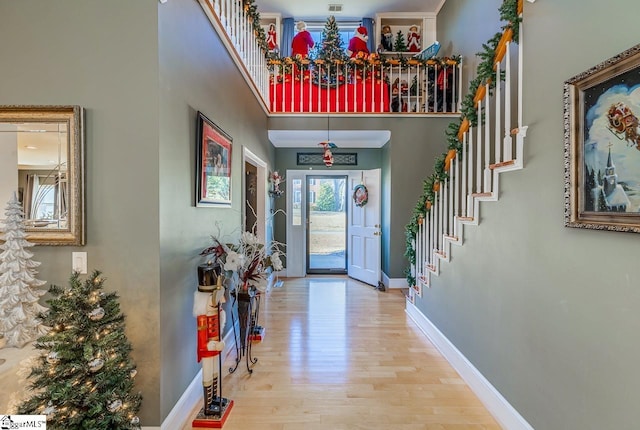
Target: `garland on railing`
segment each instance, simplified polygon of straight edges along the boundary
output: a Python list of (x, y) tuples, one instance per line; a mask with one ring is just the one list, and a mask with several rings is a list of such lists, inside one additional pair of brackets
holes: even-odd
[[(369, 73), (378, 79), (382, 78), (380, 70), (398, 66), (403, 67), (430, 67), (435, 69), (458, 66), (461, 60), (460, 56), (437, 58), (432, 58), (425, 60), (414, 58), (382, 58), (376, 53), (368, 55), (360, 55), (356, 58), (346, 59), (335, 58), (327, 59), (318, 58), (314, 59), (298, 57), (270, 57), (266, 62), (271, 68), (271, 79), (284, 80), (285, 75), (301, 72), (306, 75), (310, 72), (311, 82), (324, 88), (335, 88), (347, 82), (346, 76), (339, 73), (335, 76), (328, 76), (331, 70), (340, 70), (347, 65), (360, 76), (365, 73)], [(384, 76), (388, 84), (388, 76)]]
[(363, 55), (345, 60), (337, 58), (335, 59), (318, 59), (304, 58), (299, 56), (293, 57), (273, 57), (268, 60), (268, 64), (272, 66), (280, 66), (280, 72), (287, 70), (294, 65), (301, 67), (305, 66), (311, 68), (344, 66), (346, 64), (350, 64), (362, 67), (364, 69), (375, 69), (380, 67), (403, 66), (403, 67), (414, 66), (431, 66), (446, 67), (457, 66), (460, 62), (461, 56), (457, 56), (438, 58), (431, 58), (427, 60), (423, 60), (418, 58), (406, 58), (402, 57), (386, 58), (382, 58), (377, 54), (374, 53), (369, 55)]
[(470, 81), (469, 92), (462, 100), (460, 117), (458, 121), (450, 123), (445, 132), (448, 145), (448, 151), (435, 159), (434, 172), (423, 181), (423, 191), (416, 204), (409, 222), (405, 227), (406, 245), (405, 255), (408, 259), (410, 264), (405, 273), (407, 281), (410, 287), (415, 286), (416, 280), (411, 273), (411, 265), (416, 265), (416, 254), (414, 242), (419, 226), (424, 220), (430, 210), (440, 188), (440, 183), (448, 178), (448, 172), (451, 162), (462, 149), (463, 145), (463, 136), (471, 126), (476, 126), (484, 118), (478, 118), (477, 105), (485, 97), (488, 86), (490, 96), (496, 84), (493, 79), (495, 74), (495, 65), (501, 62), (506, 52), (508, 42), (513, 41), (517, 43), (519, 36), (519, 24), (522, 20), (523, 0), (504, 0), (499, 9), (501, 20), (507, 22), (502, 31), (495, 34), (487, 43), (482, 45), (483, 51), (476, 54), (481, 60), (478, 65), (476, 78)]
[(263, 27), (261, 26), (260, 15), (254, 0), (242, 0), (243, 7), (248, 20), (251, 23), (254, 35), (255, 35), (259, 48), (267, 55), (269, 51), (268, 45), (266, 39), (266, 34)]

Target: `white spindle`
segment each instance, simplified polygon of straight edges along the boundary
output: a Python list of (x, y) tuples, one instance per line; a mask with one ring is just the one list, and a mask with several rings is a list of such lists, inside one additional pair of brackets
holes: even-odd
[(466, 216), (467, 212), (467, 202), (466, 198), (467, 190), (467, 172), (468, 156), (467, 133), (463, 134), (462, 160), (462, 171), (461, 186), (460, 201), (461, 207), (460, 216)]
[(353, 99), (353, 103), (352, 112), (357, 112), (357, 79), (355, 79), (356, 69), (355, 71), (354, 65), (353, 65), (348, 66), (348, 67), (350, 71), (350, 75), (353, 81), (353, 85), (352, 86), (353, 90), (352, 95)]
[(519, 26), (518, 59), (518, 96), (518, 128), (521, 128), (523, 125), (523, 111), (522, 107), (523, 87), (522, 83), (523, 81), (523, 37), (522, 24), (520, 21)]
[[(411, 274), (413, 277), (417, 277), (417, 261), (415, 265), (411, 265)], [(414, 238), (412, 241), (412, 245), (414, 249), (415, 249), (417, 245), (416, 242), (417, 242)], [(410, 286), (410, 291), (412, 288), (412, 286)]]
[(378, 79), (380, 80), (380, 86), (379, 84), (380, 94), (379, 93), (380, 100), (380, 112), (384, 112), (385, 108), (384, 103), (384, 86), (383, 73), (383, 69), (382, 64), (380, 64), (379, 69), (379, 75), (378, 73), (379, 78), (378, 78), (376, 78), (376, 83)]
[(458, 79), (458, 85), (456, 89), (456, 94), (458, 102), (458, 106), (457, 111), (461, 111), (462, 109), (461, 104), (462, 106), (461, 88), (462, 90), (462, 61), (460, 61), (458, 65), (455, 67), (457, 67)]
[[(430, 66), (426, 65), (425, 68), (426, 81), (425, 82), (425, 97), (424, 95), (425, 103), (425, 112), (431, 112), (431, 108), (429, 104), (429, 98), (430, 92), (429, 90), (430, 80), (429, 76)], [(435, 87), (435, 82), (434, 85)]]
[(429, 264), (433, 265), (434, 263), (433, 253), (436, 248), (435, 239), (436, 230), (435, 223), (435, 216), (436, 204), (437, 202), (435, 198), (429, 213), (430, 237), (428, 253), (428, 258)]
[[(443, 234), (448, 236), (449, 232), (449, 222), (448, 224), (449, 216), (449, 180), (445, 180), (443, 183), (444, 187), (443, 192)], [(443, 246), (444, 244), (444, 237), (443, 239)]]
[(485, 85), (485, 95), (484, 99), (485, 111), (485, 122), (484, 120), (485, 128), (485, 142), (484, 146), (485, 150), (485, 158), (484, 162), (485, 166), (484, 188), (484, 192), (487, 193), (492, 191), (490, 163), (490, 152), (491, 146), (490, 131), (491, 127), (490, 108), (490, 99), (489, 94), (490, 86), (487, 82)]
[(440, 188), (437, 194), (437, 199), (438, 203), (437, 208), (438, 208), (437, 217), (438, 217), (437, 221), (438, 231), (437, 229), (436, 246), (438, 251), (442, 250), (441, 242), (443, 233), (442, 216), (443, 201), (442, 200), (442, 182), (440, 182)]
[(510, 132), (511, 124), (511, 87), (510, 42), (506, 43), (505, 66), (505, 103), (504, 110), (505, 114), (504, 135), (504, 157), (505, 161), (512, 160), (512, 141)]
[(477, 132), (476, 155), (476, 192), (480, 193), (482, 189), (482, 178), (481, 176), (483, 171), (482, 166), (482, 143), (482, 122), (481, 120), (482, 116), (482, 112), (481, 108), (482, 104), (482, 101), (479, 101), (477, 109)]
[(455, 199), (455, 195), (454, 191), (457, 178), (454, 174), (454, 167), (455, 159), (451, 161), (449, 172), (449, 206), (448, 227), (449, 235), (453, 236), (455, 235), (454, 228), (454, 213)]
[(496, 69), (495, 84), (495, 99), (496, 103), (495, 116), (496, 117), (495, 122), (495, 163), (500, 163), (502, 159), (501, 151), (502, 141), (500, 130), (501, 130), (501, 124), (500, 120), (502, 112), (501, 107), (501, 79), (500, 62), (495, 64)]
[(423, 225), (419, 223), (418, 227), (418, 231), (416, 235), (416, 241), (415, 250), (416, 254), (415, 258), (416, 262), (416, 283), (420, 282), (420, 278), (422, 274), (421, 272), (422, 252), (422, 233)]
[(468, 135), (469, 140), (468, 145), (468, 184), (467, 188), (468, 190), (466, 198), (467, 200), (467, 217), (473, 217), (473, 206), (471, 200), (471, 196), (473, 192), (473, 176), (474, 147), (473, 134), (473, 128), (470, 128)]
[(438, 83), (438, 76), (440, 72), (440, 68), (437, 64), (435, 67), (434, 80), (434, 108), (433, 112), (438, 112), (439, 108), (439, 102), (438, 104), (439, 95), (438, 97), (439, 92)]
[(459, 174), (460, 174), (460, 158), (461, 158), (458, 152), (454, 161), (455, 165), (455, 180), (456, 184), (454, 194), (454, 210), (453, 235), (458, 237), (458, 233), (457, 229), (458, 223), (454, 221), (456, 217), (460, 216), (460, 190), (461, 182)]

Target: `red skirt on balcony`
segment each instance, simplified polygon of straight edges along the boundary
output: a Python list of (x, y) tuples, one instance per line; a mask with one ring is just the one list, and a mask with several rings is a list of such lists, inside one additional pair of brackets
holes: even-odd
[(389, 93), (387, 83), (367, 80), (351, 84), (344, 84), (336, 88), (322, 88), (308, 81), (303, 82), (297, 81), (271, 84), (270, 88), (271, 112), (347, 112), (364, 113), (389, 112)]

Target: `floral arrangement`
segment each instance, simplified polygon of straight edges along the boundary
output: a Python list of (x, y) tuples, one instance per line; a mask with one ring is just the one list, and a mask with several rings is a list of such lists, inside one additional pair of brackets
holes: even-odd
[(268, 278), (272, 271), (278, 271), (284, 268), (280, 257), (285, 254), (280, 250), (283, 246), (280, 242), (272, 241), (270, 247), (260, 243), (256, 235), (250, 232), (243, 232), (238, 243), (226, 243), (219, 239), (219, 236), (212, 236), (214, 244), (202, 251), (200, 255), (213, 257), (215, 262), (219, 263), (228, 279), (234, 279), (233, 283), (238, 290), (246, 292), (252, 289), (261, 292), (266, 291)]

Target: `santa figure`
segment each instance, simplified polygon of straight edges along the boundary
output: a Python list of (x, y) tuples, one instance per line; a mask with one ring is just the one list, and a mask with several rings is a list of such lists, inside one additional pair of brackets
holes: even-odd
[(197, 323), (197, 359), (202, 365), (202, 380), (204, 396), (203, 414), (206, 416), (221, 415), (227, 404), (227, 399), (223, 399), (219, 387), (219, 380), (220, 354), (224, 349), (225, 345), (221, 338), (221, 331), (225, 324), (225, 313), (220, 304), (225, 302), (224, 295), (225, 291), (222, 284), (221, 266), (208, 264), (198, 268), (199, 274), (199, 286), (194, 295), (193, 313)]
[(276, 33), (275, 24), (270, 22), (269, 27), (267, 32), (267, 36), (266, 40), (269, 52), (270, 51), (277, 51), (278, 46), (276, 40)]
[(327, 142), (322, 142), (318, 144), (324, 148), (323, 159), (324, 164), (328, 167), (332, 166), (334, 162), (334, 158), (331, 151), (331, 148), (337, 148), (337, 144), (336, 146), (333, 142), (325, 141)]
[(298, 33), (293, 37), (292, 44), (292, 52), (291, 56), (294, 57), (299, 56), (303, 58), (307, 58), (309, 53), (309, 49), (313, 48), (314, 44), (313, 38), (310, 33), (306, 29), (306, 23), (303, 21), (299, 21), (296, 26)]
[(407, 34), (407, 48), (409, 52), (421, 52), (420, 43), (420, 35), (418, 31), (418, 27), (416, 25), (412, 25), (409, 29), (409, 31)]
[(356, 29), (354, 36), (350, 39), (348, 47), (346, 52), (349, 57), (352, 58), (356, 57), (360, 53), (366, 54), (365, 57), (369, 54), (369, 50), (367, 46), (368, 35), (367, 28), (361, 26)]

